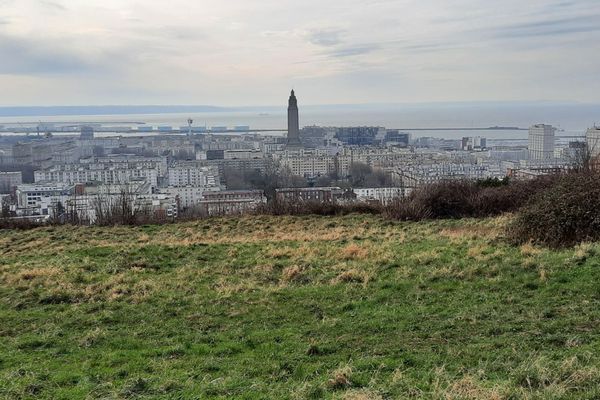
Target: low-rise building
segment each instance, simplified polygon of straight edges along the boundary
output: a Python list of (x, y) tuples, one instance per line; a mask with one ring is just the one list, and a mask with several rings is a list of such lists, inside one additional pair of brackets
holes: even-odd
[(276, 197), (278, 201), (297, 202), (306, 202), (333, 203), (348, 200), (352, 200), (355, 196), (353, 193), (344, 191), (341, 187), (303, 187), (301, 188), (284, 188), (276, 189)]
[(34, 215), (46, 215), (46, 216), (59, 214), (64, 207), (68, 198), (74, 193), (74, 186), (66, 184), (23, 184), (16, 187), (17, 210), (17, 214), (25, 216)]
[(50, 218), (65, 219), (76, 222), (93, 224), (100, 218), (105, 218), (115, 213), (128, 212), (132, 215), (143, 215), (152, 219), (176, 218), (178, 214), (178, 208), (174, 197), (164, 193), (153, 193), (149, 184), (142, 179), (125, 184), (99, 185), (95, 184), (59, 185), (30, 184), (18, 186), (16, 191), (17, 201), (16, 215), (21, 216), (42, 216)]
[(262, 204), (265, 204), (267, 200), (263, 191), (257, 190), (230, 190), (226, 191), (205, 192), (203, 196), (205, 198), (198, 205), (201, 213), (205, 215), (221, 215), (240, 214), (253, 211)]
[(500, 164), (471, 164), (439, 163), (441, 164), (418, 165), (414, 165), (404, 168), (400, 168), (394, 171), (396, 178), (399, 183), (399, 186), (407, 188), (413, 188), (448, 180), (474, 180), (492, 178), (501, 178), (507, 175), (505, 170), (501, 169)]
[(408, 194), (406, 188), (396, 187), (383, 187), (381, 188), (354, 188), (353, 191), (357, 196), (357, 201), (377, 201), (383, 204), (387, 204), (396, 199), (404, 197)]
[(189, 186), (184, 187), (174, 187), (160, 188), (160, 193), (164, 193), (169, 195), (175, 199), (180, 210), (191, 208), (197, 206), (204, 198), (204, 194), (207, 192), (217, 192), (221, 190), (221, 188), (217, 186), (201, 186), (197, 187)]
[(509, 168), (507, 171), (507, 176), (510, 178), (522, 180), (527, 180), (536, 178), (540, 176), (557, 174), (564, 172), (568, 169), (560, 166), (541, 166), (539, 167), (517, 168)]

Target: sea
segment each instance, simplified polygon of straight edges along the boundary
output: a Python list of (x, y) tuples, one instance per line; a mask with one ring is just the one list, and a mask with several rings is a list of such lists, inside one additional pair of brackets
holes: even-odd
[[(584, 137), (586, 129), (600, 120), (600, 106), (583, 104), (535, 103), (445, 103), (447, 104), (406, 105), (312, 106), (300, 107), (300, 126), (379, 126), (411, 133), (413, 137), (432, 137), (448, 139), (459, 139), (465, 136), (480, 136), (500, 144), (512, 144), (527, 140), (527, 129), (531, 124), (544, 123), (558, 127), (557, 136), (565, 141), (580, 139)], [(52, 123), (57, 126), (91, 124), (99, 124), (106, 128), (115, 127), (136, 129), (143, 126), (152, 127), (156, 130), (160, 126), (170, 126), (176, 129), (187, 125), (187, 121), (191, 118), (194, 126), (221, 127), (249, 126), (251, 130), (284, 130), (287, 125), (286, 108), (266, 107), (250, 109), (202, 112), (135, 114), (87, 115), (0, 116), (0, 125), (5, 131), (0, 132), (0, 136), (11, 135), (10, 127), (28, 127)], [(112, 136), (116, 133), (109, 131), (97, 132), (98, 136)], [(150, 135), (158, 133), (140, 133), (134, 132), (119, 135)], [(271, 134), (281, 135), (285, 132), (272, 132)]]

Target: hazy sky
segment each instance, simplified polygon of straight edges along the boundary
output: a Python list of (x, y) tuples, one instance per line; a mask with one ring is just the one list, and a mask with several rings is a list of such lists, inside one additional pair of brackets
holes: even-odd
[(599, 102), (600, 84), (600, 0), (51, 0), (0, 0), (0, 105), (159, 104), (268, 105), (285, 103), (290, 87), (295, 87), (301, 104), (508, 100), (547, 100)]

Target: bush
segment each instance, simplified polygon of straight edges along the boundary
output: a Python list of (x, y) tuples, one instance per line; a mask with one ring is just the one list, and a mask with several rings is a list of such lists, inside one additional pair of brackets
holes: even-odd
[(275, 200), (259, 206), (255, 211), (256, 214), (261, 215), (319, 215), (324, 216), (345, 215), (353, 213), (374, 214), (380, 214), (382, 211), (381, 205), (361, 202), (340, 204), (340, 203), (310, 201), (288, 201)]
[(553, 247), (560, 247), (571, 246), (584, 241), (594, 241), (600, 239), (600, 175), (596, 173), (582, 173), (559, 176), (549, 187), (533, 196), (521, 210), (509, 228), (508, 234), (517, 243), (532, 242)]
[(387, 206), (384, 211), (386, 216), (393, 219), (417, 221), (427, 219), (482, 217), (496, 216), (508, 212), (515, 212), (527, 202), (529, 198), (551, 186), (558, 176), (547, 176), (528, 181), (509, 181), (505, 180), (495, 181), (490, 180), (477, 182), (464, 180), (456, 181), (444, 181), (426, 186), (413, 191), (406, 199), (399, 199)]
[(45, 224), (42, 222), (38, 222), (28, 219), (20, 219), (0, 218), (0, 229), (15, 230), (27, 230), (36, 228)]

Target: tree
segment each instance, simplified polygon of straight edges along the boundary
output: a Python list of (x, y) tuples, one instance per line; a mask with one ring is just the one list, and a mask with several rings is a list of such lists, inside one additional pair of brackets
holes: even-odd
[(570, 159), (573, 169), (577, 172), (591, 172), (597, 169), (598, 163), (594, 156), (597, 151), (598, 141), (594, 141), (594, 144), (589, 141), (581, 141), (571, 142), (569, 145), (570, 155)]
[(352, 163), (349, 170), (350, 175), (349, 179), (352, 187), (387, 187), (393, 185), (393, 178), (387, 173), (380, 169), (374, 169), (369, 165), (361, 163)]
[(315, 186), (320, 187), (327, 187), (332, 186), (333, 182), (333, 180), (330, 176), (326, 175), (322, 175), (324, 176), (319, 176), (315, 181)]
[(349, 168), (349, 181), (353, 187), (364, 187), (366, 179), (368, 175), (372, 174), (372, 169), (369, 165), (362, 163), (352, 163)]
[(1, 198), (0, 205), (0, 217), (2, 218), (6, 218), (10, 217), (10, 205), (9, 196), (4, 196)]

